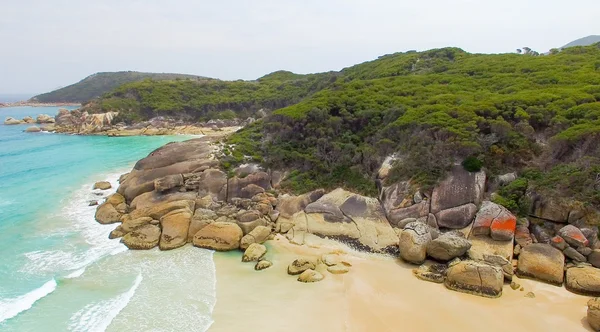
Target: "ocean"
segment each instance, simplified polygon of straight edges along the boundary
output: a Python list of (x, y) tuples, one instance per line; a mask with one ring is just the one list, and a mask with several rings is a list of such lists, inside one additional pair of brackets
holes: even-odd
[[(118, 177), (132, 168), (135, 162), (167, 142), (189, 139), (183, 136), (128, 137), (117, 138), (41, 133), (23, 133), (27, 125), (6, 126), (0, 124), (0, 267), (0, 331), (206, 331), (212, 322), (211, 314), (216, 301), (216, 280), (213, 252), (189, 246), (163, 253), (157, 249), (146, 251), (129, 251), (118, 239), (109, 240), (108, 235), (117, 225), (100, 225), (94, 221), (95, 207), (89, 206), (89, 201), (102, 199), (116, 190)], [(8, 116), (20, 119), (27, 115), (34, 117), (39, 114), (56, 115), (58, 107), (21, 107), (17, 108), (0, 108), (1, 121)], [(106, 191), (92, 190), (93, 182), (107, 180), (112, 183), (113, 189)]]

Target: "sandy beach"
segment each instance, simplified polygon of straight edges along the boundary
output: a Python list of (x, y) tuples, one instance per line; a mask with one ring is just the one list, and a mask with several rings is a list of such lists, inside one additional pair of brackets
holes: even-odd
[[(394, 258), (356, 252), (341, 244), (312, 237), (310, 246), (298, 246), (291, 244), (281, 235), (266, 243), (269, 250), (266, 257), (275, 264), (270, 268), (262, 271), (254, 271), (252, 263), (241, 263), (241, 253), (216, 253), (214, 257), (217, 270), (217, 301), (213, 314), (214, 322), (209, 331), (395, 331), (399, 330), (418, 331), (489, 331), (592, 331), (585, 320), (588, 297), (573, 294), (561, 288), (530, 280), (514, 279), (526, 289), (513, 291), (507, 284), (500, 299), (489, 299), (447, 290), (443, 285), (422, 281), (412, 275), (413, 267)], [(341, 252), (345, 260), (353, 265), (350, 272), (344, 275), (334, 275), (327, 273), (324, 281), (311, 284), (297, 282), (296, 277), (287, 275), (286, 271), (288, 264), (298, 257), (319, 257), (322, 253)], [(535, 292), (535, 298), (524, 297), (529, 292)]]

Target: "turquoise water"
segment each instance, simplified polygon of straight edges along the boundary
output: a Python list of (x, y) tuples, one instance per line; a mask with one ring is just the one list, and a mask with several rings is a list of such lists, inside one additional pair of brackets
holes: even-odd
[[(115, 191), (92, 191), (94, 181), (109, 180), (116, 188), (119, 175), (129, 171), (135, 162), (156, 148), (169, 142), (188, 139), (182, 136), (136, 137), (117, 138), (22, 132), (28, 125), (7, 126), (0, 125), (0, 267), (0, 331), (203, 331), (211, 324), (210, 314), (215, 302), (215, 284), (214, 265), (210, 251), (187, 247), (169, 252), (149, 251), (129, 251), (117, 240), (109, 240), (108, 235), (115, 225), (99, 225), (93, 219), (95, 208), (87, 205), (90, 200), (100, 200)], [(0, 108), (0, 119), (10, 116), (17, 118), (45, 113), (54, 116), (59, 108), (22, 108)]]

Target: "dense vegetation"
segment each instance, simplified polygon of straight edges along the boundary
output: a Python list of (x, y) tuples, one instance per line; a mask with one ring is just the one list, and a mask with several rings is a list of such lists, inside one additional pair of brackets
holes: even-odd
[(299, 75), (288, 72), (276, 72), (261, 78), (256, 81), (232, 81), (210, 80), (199, 81), (185, 80), (156, 81), (149, 79), (123, 85), (105, 95), (97, 102), (93, 102), (87, 106), (89, 111), (96, 112), (103, 112), (116, 109), (120, 112), (118, 120), (129, 122), (144, 120), (157, 116), (168, 116), (182, 118), (189, 120), (206, 120), (216, 118), (224, 118), (233, 113), (240, 118), (245, 118), (251, 116), (260, 109), (278, 109), (299, 102), (305, 97), (322, 89), (335, 80), (336, 73), (328, 73), (308, 75)]
[(202, 80), (207, 78), (190, 75), (162, 73), (145, 73), (139, 72), (127, 71), (125, 72), (104, 72), (91, 75), (79, 82), (69, 86), (47, 93), (35, 96), (30, 100), (44, 103), (65, 102), (81, 103), (99, 97), (123, 84), (150, 78), (156, 80), (170, 80), (179, 79)]
[[(467, 161), (466, 166), (475, 170), (482, 165), (492, 176), (515, 170), (533, 169), (538, 176), (532, 176), (527, 185), (539, 191), (548, 191), (600, 205), (600, 150), (597, 145), (600, 136), (600, 48), (596, 45), (589, 47), (574, 47), (549, 56), (507, 54), (493, 55), (469, 54), (459, 49), (448, 48), (418, 53), (414, 52), (394, 54), (343, 70), (335, 83), (300, 103), (276, 111), (261, 124), (262, 141), (254, 139), (241, 148), (247, 155), (264, 157), (263, 162), (273, 168), (293, 168), (306, 177), (298, 180), (305, 184), (328, 173), (333, 185), (344, 185), (365, 191), (363, 180), (347, 174), (362, 174), (364, 178), (372, 178), (385, 156), (394, 153), (400, 157), (390, 176), (391, 181), (411, 179), (427, 187), (436, 183), (453, 164)], [(234, 135), (236, 141), (251, 132), (256, 136), (257, 128), (251, 128)], [(346, 174), (335, 182), (336, 174)], [(289, 187), (299, 187), (293, 180)]]
[(571, 197), (600, 206), (600, 103), (600, 44), (587, 47), (573, 47), (547, 55), (519, 54), (470, 54), (456, 48), (392, 54), (333, 73), (306, 75), (277, 72), (253, 82), (234, 82), (146, 81), (127, 84), (104, 96), (96, 106), (101, 110), (118, 109), (131, 120), (163, 114), (182, 115), (196, 119), (219, 116), (219, 112), (230, 110), (241, 116), (250, 115), (261, 107), (274, 111), (269, 116), (232, 136), (228, 141), (236, 147), (225, 152), (230, 156), (223, 162), (226, 168), (247, 160), (258, 161), (271, 168), (291, 170), (291, 174), (284, 185), (292, 191), (305, 191), (321, 186), (330, 187), (341, 186), (369, 194), (375, 194), (374, 177), (383, 159), (393, 153), (397, 158), (388, 181), (409, 180), (418, 183), (426, 190), (436, 183), (452, 165), (462, 163), (469, 171), (484, 167), (491, 177), (516, 170), (521, 176), (519, 182), (500, 190), (496, 198), (515, 211), (523, 209), (523, 188)]

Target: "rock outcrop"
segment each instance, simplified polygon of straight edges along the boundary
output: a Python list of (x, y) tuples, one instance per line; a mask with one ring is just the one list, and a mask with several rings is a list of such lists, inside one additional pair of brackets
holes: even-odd
[(158, 245), (161, 232), (160, 228), (156, 225), (146, 224), (124, 235), (122, 242), (130, 249), (138, 249), (145, 250), (153, 248)]
[(532, 244), (522, 249), (518, 259), (517, 274), (519, 276), (532, 278), (552, 284), (558, 285), (562, 285), (564, 278), (564, 269), (565, 259), (562, 253), (555, 248), (547, 244), (538, 243), (536, 244)]

